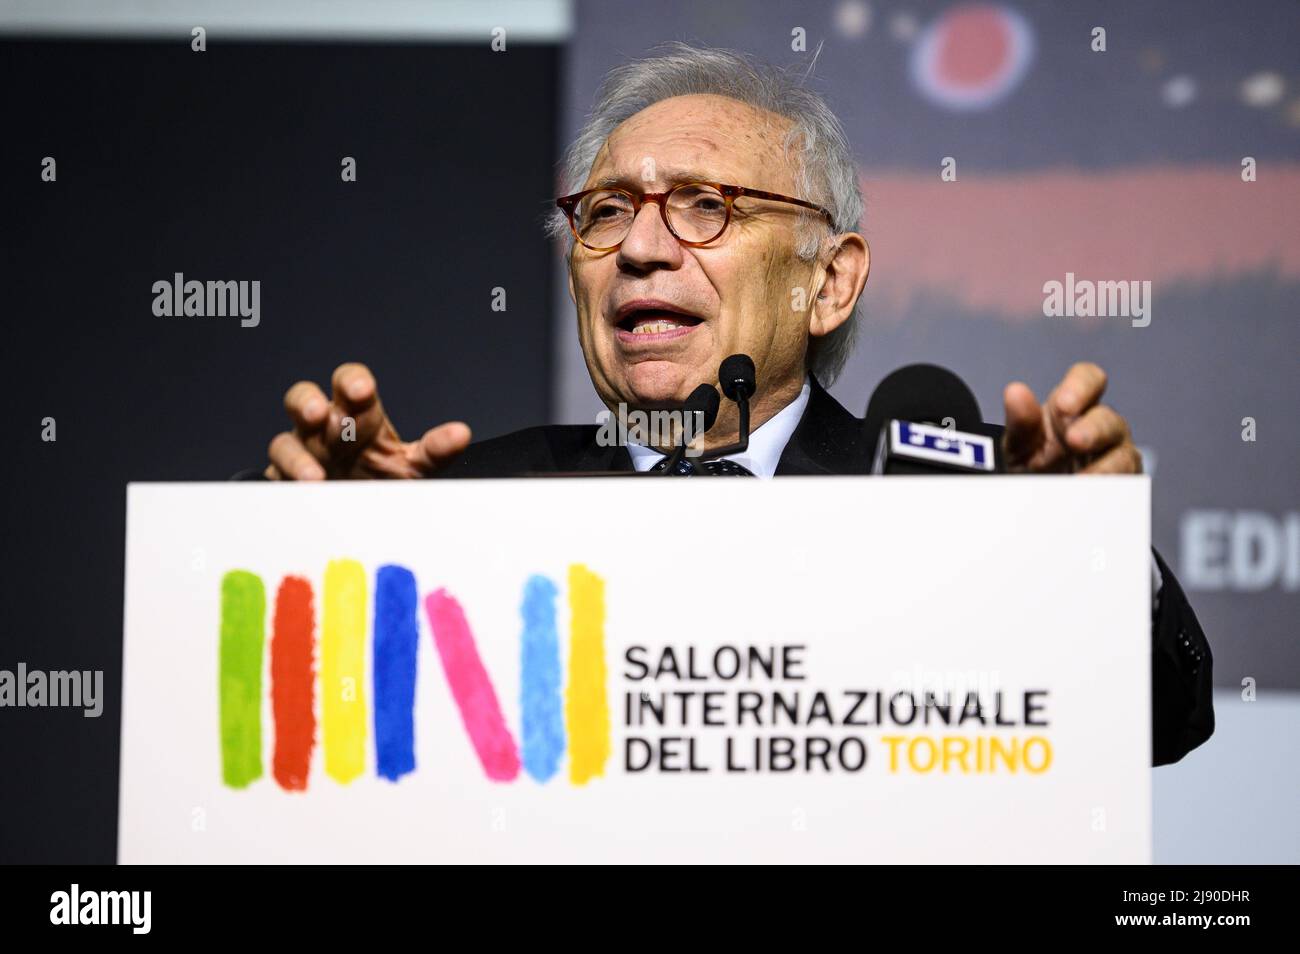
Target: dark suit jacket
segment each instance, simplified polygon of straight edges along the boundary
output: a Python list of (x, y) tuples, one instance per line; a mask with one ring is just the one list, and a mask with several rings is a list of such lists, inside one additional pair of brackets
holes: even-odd
[[(438, 477), (505, 477), (528, 473), (633, 471), (630, 453), (623, 446), (603, 447), (596, 444), (597, 424), (537, 426), (471, 445), (459, 458), (438, 473)], [(809, 404), (780, 459), (775, 475), (870, 474), (875, 443), (868, 441), (861, 422), (825, 391), (812, 377)]]
[[(1206, 740), (1215, 729), (1212, 702), (1212, 656), (1203, 631), (1170, 568), (1155, 555), (1164, 580), (1152, 624), (1153, 765), (1172, 763)], [(597, 424), (538, 426), (470, 445), (464, 454), (437, 474), (442, 478), (503, 477), (531, 473), (542, 474), (633, 470), (632, 459), (624, 446), (603, 447), (596, 444)], [(812, 379), (809, 404), (779, 461), (776, 475), (870, 474), (874, 447), (861, 422)]]

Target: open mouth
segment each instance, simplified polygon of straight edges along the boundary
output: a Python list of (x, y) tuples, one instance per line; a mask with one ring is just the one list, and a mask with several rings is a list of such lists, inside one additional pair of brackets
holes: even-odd
[(619, 340), (639, 343), (665, 340), (686, 335), (695, 327), (702, 323), (702, 319), (692, 315), (660, 307), (646, 307), (627, 310), (616, 323)]

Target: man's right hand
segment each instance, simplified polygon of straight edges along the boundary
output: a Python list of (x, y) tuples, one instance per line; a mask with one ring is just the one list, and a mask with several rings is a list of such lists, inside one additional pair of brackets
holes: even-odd
[(426, 477), (464, 450), (471, 440), (470, 428), (462, 422), (449, 422), (428, 430), (418, 441), (403, 442), (382, 408), (374, 377), (364, 365), (349, 362), (336, 368), (331, 380), (332, 400), (314, 383), (300, 380), (285, 393), (284, 404), (294, 429), (276, 435), (268, 447), (269, 464), (263, 474), (271, 480), (304, 480)]

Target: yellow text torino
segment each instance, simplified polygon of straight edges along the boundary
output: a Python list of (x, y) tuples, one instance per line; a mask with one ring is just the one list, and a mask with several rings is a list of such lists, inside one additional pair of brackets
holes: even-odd
[(1023, 737), (1013, 736), (923, 735), (882, 735), (881, 740), (889, 748), (889, 772), (909, 771), (914, 773), (973, 774), (1014, 773), (1042, 774), (1050, 768), (1053, 756), (1051, 743), (1041, 735)]

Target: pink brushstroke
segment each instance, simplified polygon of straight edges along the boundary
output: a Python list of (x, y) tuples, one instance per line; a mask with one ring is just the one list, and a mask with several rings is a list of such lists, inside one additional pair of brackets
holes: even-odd
[(426, 596), (425, 609), (444, 671), (468, 735), (487, 776), (494, 781), (512, 781), (520, 772), (520, 760), (516, 743), (508, 729), (495, 691), (479, 655), (473, 635), (459, 602), (443, 588)]
[(991, 312), (1013, 319), (1042, 318), (1043, 283), (1063, 279), (1067, 271), (1087, 280), (1151, 280), (1156, 294), (1166, 284), (1211, 284), (1263, 273), (1282, 281), (1300, 281), (1300, 242), (1296, 239), (1300, 210), (1300, 164), (1261, 162), (1256, 183), (1241, 182), (1239, 165), (1197, 166), (1160, 165), (1100, 173), (1069, 169), (1035, 173), (990, 174), (958, 171), (957, 182), (942, 182), (935, 173), (864, 174), (861, 184), (867, 204), (863, 232), (872, 246), (872, 270), (863, 301), (871, 320), (898, 318), (917, 293), (943, 292), (970, 310)]

